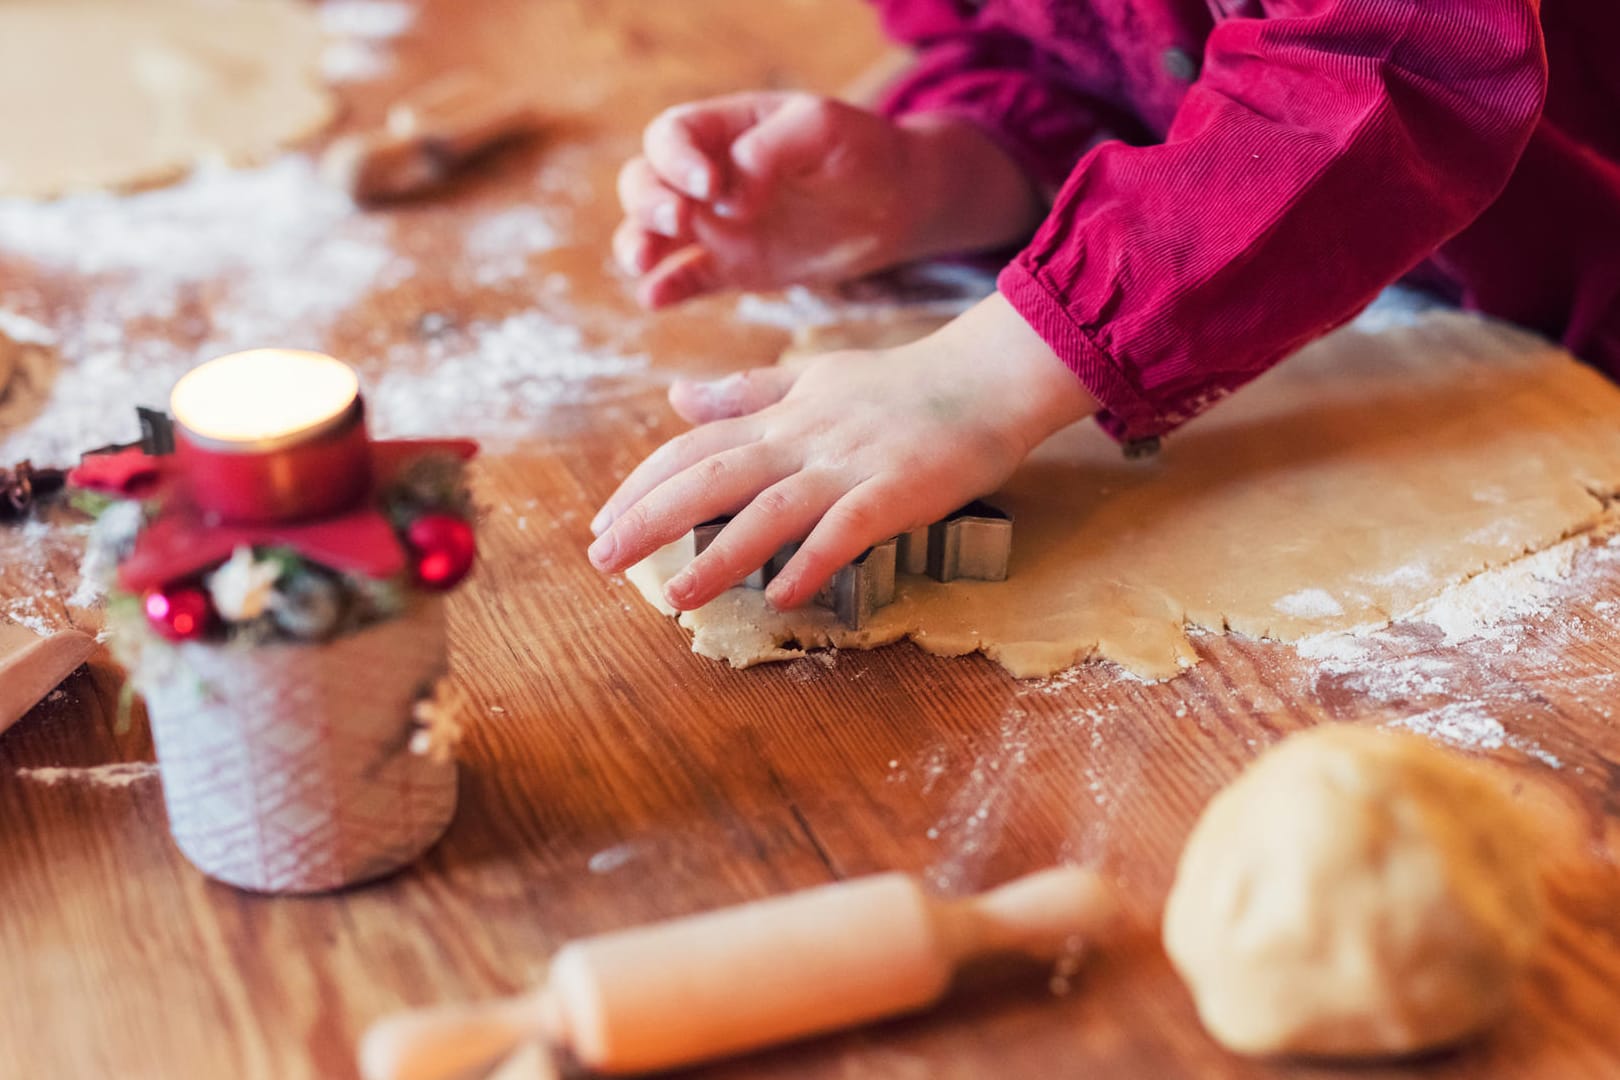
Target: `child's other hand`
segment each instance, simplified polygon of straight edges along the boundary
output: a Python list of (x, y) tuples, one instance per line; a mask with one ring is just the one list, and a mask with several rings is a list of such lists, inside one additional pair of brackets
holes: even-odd
[(677, 383), (670, 396), (678, 412), (699, 425), (656, 451), (623, 482), (593, 523), (592, 563), (605, 572), (624, 569), (713, 517), (735, 515), (718, 539), (665, 587), (667, 601), (682, 611), (701, 606), (752, 572), (789, 541), (805, 542), (767, 590), (772, 605), (784, 610), (808, 602), (831, 575), (876, 542), (941, 518), (964, 503), (998, 488), (1033, 447), (1056, 430), (1095, 411), (1095, 404), (1076, 379), (1002, 298), (995, 295), (926, 340), (879, 353), (843, 352), (817, 357), (798, 366), (759, 369), (709, 383)]
[(1019, 170), (989, 138), (960, 120), (924, 116), (897, 123), (855, 106), (802, 93), (761, 91), (737, 94), (671, 108), (645, 130), (643, 153), (624, 166), (617, 186), (626, 217), (614, 236), (615, 257), (638, 280), (638, 299), (654, 309), (725, 288), (769, 289), (793, 283), (831, 283), (929, 255), (1000, 246), (1030, 229), (1042, 208)]

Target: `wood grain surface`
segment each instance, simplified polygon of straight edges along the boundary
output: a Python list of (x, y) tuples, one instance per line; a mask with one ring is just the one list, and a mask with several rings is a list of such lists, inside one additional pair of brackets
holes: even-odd
[[(479, 573), (450, 603), (454, 677), (478, 712), (466, 746), (461, 810), (447, 837), (416, 867), (373, 887), (312, 899), (259, 898), (204, 880), (169, 842), (159, 784), (151, 768), (80, 771), (153, 758), (144, 717), (116, 730), (119, 673), (103, 653), (0, 740), (0, 960), (10, 992), (0, 1016), (0, 1075), (48, 1078), (339, 1078), (352, 1076), (355, 1041), (369, 1022), (395, 1008), (514, 992), (530, 985), (565, 939), (885, 869), (916, 871), (946, 893), (970, 892), (1061, 859), (1100, 860), (1128, 897), (1131, 927), (1070, 980), (1016, 965), (975, 970), (939, 1011), (692, 1072), (710, 1078), (1401, 1077), (1594, 1078), (1620, 1076), (1620, 797), (1620, 741), (1611, 712), (1620, 646), (1620, 563), (1588, 552), (1577, 580), (1503, 648), (1490, 641), (1453, 647), (1422, 626), (1386, 635), (1391, 666), (1422, 659), (1447, 677), (1373, 692), (1367, 677), (1314, 665), (1283, 646), (1202, 636), (1202, 665), (1167, 685), (1143, 685), (1101, 666), (1043, 683), (1019, 683), (979, 657), (939, 661), (909, 647), (825, 655), (738, 673), (690, 654), (683, 632), (585, 563), (586, 521), (625, 470), (680, 426), (662, 401), (670, 372), (738, 369), (774, 355), (786, 333), (737, 320), (735, 297), (654, 318), (638, 314), (608, 263), (615, 171), (660, 106), (746, 86), (844, 87), (882, 48), (869, 14), (853, 1), (442, 0), (423, 7), (383, 78), (343, 88), (347, 127), (374, 123), (392, 95), (439, 72), (475, 65), (547, 102), (554, 124), (538, 144), (496, 156), (442, 197), (385, 214), (416, 271), (342, 314), (324, 344), (375, 380), (389, 369), (389, 346), (421, 332), (424, 311), (459, 321), (537, 309), (650, 366), (602, 391), (536, 410), (523, 439), (495, 441), (475, 469), (484, 520)], [(1545, 818), (1555, 918), (1518, 1008), (1484, 1039), (1450, 1055), (1370, 1071), (1241, 1061), (1211, 1043), (1157, 944), (1156, 919), (1181, 844), (1201, 805), (1267, 744), (1313, 723), (1384, 723), (1443, 709), (1461, 693), (1507, 733), (1490, 752), (1515, 770), (1526, 804)], [(83, 530), (62, 510), (42, 525), (0, 531), (0, 607), (57, 626), (99, 627), (95, 610), (71, 607)], [(447, 252), (476, 214), (542, 204), (564, 223), (561, 244), (531, 256), (522, 279), (483, 288), (452, 275)], [(0, 252), (0, 297), (26, 291), (64, 320), (82, 309), (88, 285)], [(209, 309), (208, 296), (143, 332), (191, 343)], [(63, 355), (58, 378), (71, 387), (79, 357)]]

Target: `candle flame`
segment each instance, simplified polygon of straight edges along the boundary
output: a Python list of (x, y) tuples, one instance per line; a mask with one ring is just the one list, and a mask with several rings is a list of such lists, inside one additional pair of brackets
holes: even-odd
[(207, 362), (183, 376), (172, 390), (170, 405), (175, 418), (186, 430), (206, 440), (235, 444), (256, 444), (319, 431), (351, 408), (359, 394), (358, 376), (351, 368), (332, 357), (314, 352), (277, 349), (258, 349), (223, 356)]

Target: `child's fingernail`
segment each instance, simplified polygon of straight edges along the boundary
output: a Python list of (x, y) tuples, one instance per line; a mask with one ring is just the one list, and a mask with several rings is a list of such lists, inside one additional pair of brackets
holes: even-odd
[(786, 601), (791, 591), (791, 583), (784, 585), (780, 584), (782, 580), (780, 576), (766, 591), (766, 597), (769, 604), (777, 610), (785, 610)]
[(653, 210), (653, 223), (655, 231), (665, 236), (674, 237), (678, 230), (678, 208), (674, 202), (663, 202)]
[(589, 548), (587, 552), (588, 557), (598, 568), (610, 564), (616, 553), (618, 545), (616, 538), (611, 532), (599, 537)]
[(694, 165), (687, 171), (685, 189), (693, 197), (702, 201), (707, 201), (712, 195), (713, 176), (710, 169), (703, 165)]
[(695, 576), (689, 569), (680, 571), (666, 583), (664, 591), (666, 600), (673, 606), (679, 607), (691, 594)]
[(593, 535), (599, 537), (611, 522), (612, 518), (608, 508), (604, 506), (591, 521), (589, 528)]
[(640, 268), (639, 263), (645, 234), (639, 233), (628, 238), (616, 237), (612, 246), (615, 259), (619, 266), (625, 273), (633, 275), (639, 273)]

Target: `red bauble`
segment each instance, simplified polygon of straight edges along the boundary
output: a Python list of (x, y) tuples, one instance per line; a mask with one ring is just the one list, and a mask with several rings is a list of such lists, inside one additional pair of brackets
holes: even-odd
[(216, 617), (211, 600), (204, 590), (195, 586), (183, 585), (149, 590), (144, 596), (143, 607), (149, 623), (157, 633), (171, 641), (180, 642), (202, 639), (212, 627)]
[(476, 543), (473, 528), (464, 520), (451, 514), (428, 514), (413, 520), (406, 530), (405, 538), (414, 555), (413, 569), (417, 580), (424, 587), (435, 590), (448, 590), (460, 582), (471, 569), (476, 553)]

